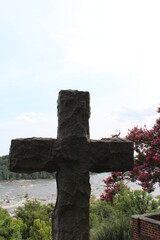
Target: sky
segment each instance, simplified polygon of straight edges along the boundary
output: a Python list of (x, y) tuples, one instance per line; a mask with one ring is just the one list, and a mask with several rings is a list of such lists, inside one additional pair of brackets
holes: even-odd
[(108, 137), (121, 131), (121, 137), (126, 136), (128, 130), (136, 126), (142, 127), (146, 124), (149, 129), (153, 126), (158, 115), (156, 110), (159, 105), (160, 77), (160, 0), (154, 0), (111, 0), (13, 0), (0, 0), (0, 136), (0, 156), (8, 154), (10, 146), (11, 139), (23, 137), (57, 137), (57, 98), (60, 90), (70, 89), (90, 92), (91, 116), (89, 121), (90, 127), (90, 138), (97, 139)]

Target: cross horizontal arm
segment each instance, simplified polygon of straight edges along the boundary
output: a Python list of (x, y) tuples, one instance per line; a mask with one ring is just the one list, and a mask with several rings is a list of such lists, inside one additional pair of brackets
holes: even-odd
[(133, 142), (123, 140), (119, 138), (113, 139), (115, 138), (111, 138), (109, 139), (103, 139), (98, 141), (94, 140), (91, 140), (90, 145), (90, 171), (100, 173), (100, 172), (121, 171), (128, 171), (133, 169)]
[(16, 139), (12, 140), (11, 145), (9, 157), (9, 170), (15, 172), (30, 173), (40, 171), (45, 171), (50, 172), (57, 171), (58, 153), (58, 149), (56, 152), (57, 145), (57, 141), (56, 139), (46, 138), (23, 138), (25, 139), (19, 138), (21, 139)]

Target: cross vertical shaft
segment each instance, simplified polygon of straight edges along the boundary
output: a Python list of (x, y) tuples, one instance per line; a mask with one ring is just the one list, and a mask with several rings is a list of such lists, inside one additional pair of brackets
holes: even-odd
[(84, 240), (89, 239), (89, 203), (90, 193), (89, 174), (89, 170), (87, 165), (84, 160), (86, 159), (89, 135), (89, 126), (88, 121), (90, 114), (89, 97), (89, 93), (87, 92), (70, 91), (70, 92), (62, 91), (59, 93), (58, 104), (58, 134), (57, 138), (61, 143), (61, 148), (62, 154), (64, 159), (61, 164), (60, 169), (57, 173), (57, 197), (56, 206), (53, 213), (53, 239), (57, 240), (61, 239), (66, 240), (72, 239), (79, 240)]
[(64, 240), (70, 239), (85, 240), (89, 239), (89, 204), (90, 192), (89, 175), (88, 171), (83, 173), (80, 169), (66, 169), (65, 171), (61, 171), (57, 173), (57, 199), (55, 208), (53, 214), (53, 239), (59, 240), (60, 239), (66, 239)]

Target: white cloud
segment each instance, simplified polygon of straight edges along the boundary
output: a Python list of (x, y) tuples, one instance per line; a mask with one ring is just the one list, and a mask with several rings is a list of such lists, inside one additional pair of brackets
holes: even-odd
[(133, 120), (135, 121), (146, 120), (150, 117), (152, 117), (156, 115), (156, 109), (150, 108), (143, 108), (140, 106), (135, 107), (137, 108), (131, 108), (133, 107), (127, 108), (129, 107), (123, 107), (119, 109), (116, 109), (112, 111), (113, 115), (115, 116), (117, 120), (122, 121), (128, 121)]
[(23, 130), (24, 138), (27, 134), (27, 136), (31, 135), (32, 136), (54, 136), (56, 132), (57, 126), (57, 116), (53, 114), (49, 114), (40, 112), (26, 112), (18, 115), (15, 120), (15, 126), (18, 127), (17, 134), (21, 132), (22, 128)]
[(22, 113), (15, 118), (18, 120), (23, 121), (29, 123), (36, 123), (36, 120), (39, 115), (42, 115), (40, 114), (35, 112), (32, 112), (28, 113)]
[(123, 108), (112, 110), (105, 112), (103, 108), (99, 107), (100, 108), (95, 108), (91, 116), (90, 123), (90, 132), (91, 138), (98, 139), (109, 137), (113, 134), (117, 134), (121, 131), (121, 137), (125, 137), (128, 133), (128, 129), (132, 129), (135, 125), (136, 126), (144, 128), (144, 125), (146, 125), (148, 129), (152, 128), (155, 123), (155, 121), (159, 116), (158, 112), (156, 114), (156, 109), (148, 108), (147, 109), (138, 107), (136, 108)]
[(17, 119), (22, 121), (29, 122), (33, 122), (33, 119), (32, 119), (25, 115), (20, 115), (22, 116), (18, 116)]
[(15, 114), (11, 114), (7, 119), (0, 119), (0, 131), (2, 136), (3, 136), (0, 141), (0, 156), (3, 155), (8, 154), (9, 148), (11, 141), (11, 139), (19, 138), (38, 137), (42, 137), (46, 138), (51, 137), (56, 138), (57, 132), (57, 116), (54, 114), (49, 114), (38, 112), (27, 112), (19, 114), (16, 118)]

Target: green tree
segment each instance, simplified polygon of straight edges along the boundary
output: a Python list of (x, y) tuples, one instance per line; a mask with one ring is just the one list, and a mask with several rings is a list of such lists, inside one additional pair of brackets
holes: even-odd
[(110, 217), (106, 219), (102, 222), (98, 224), (95, 228), (91, 229), (91, 240), (132, 240), (132, 223), (129, 217), (122, 215), (115, 214)]
[(8, 212), (4, 210), (1, 207), (0, 210), (0, 240), (22, 240), (22, 238), (20, 228), (19, 222), (15, 219), (13, 219), (13, 218), (9, 216)]
[(152, 195), (145, 192), (141, 190), (138, 190), (132, 191), (127, 187), (123, 184), (120, 185), (124, 185), (121, 188), (120, 194), (115, 195), (114, 199), (113, 200), (113, 205), (114, 209), (124, 214), (126, 214), (130, 216), (134, 214), (142, 214), (154, 211), (154, 210), (158, 211), (159, 203), (158, 201), (153, 199)]
[(24, 206), (25, 207), (18, 207), (16, 213), (16, 218), (22, 220), (24, 224), (26, 224), (27, 227), (22, 229), (22, 235), (23, 239), (26, 239), (30, 237), (30, 231), (34, 224), (34, 221), (37, 220), (37, 219), (45, 222), (48, 227), (50, 219), (52, 216), (53, 205), (51, 204), (45, 205), (41, 205), (39, 201), (35, 199), (34, 201), (27, 200)]
[(29, 236), (28, 240), (52, 240), (52, 226), (51, 221), (52, 223), (51, 219), (49, 219), (49, 223), (47, 223), (44, 221), (39, 219), (35, 219), (37, 220), (34, 220), (33, 226), (31, 226), (30, 231), (30, 238)]
[(30, 174), (20, 173), (14, 173), (9, 171), (8, 166), (8, 157), (10, 156), (6, 155), (1, 157), (0, 158), (0, 180), (12, 180), (17, 179), (15, 180), (24, 179), (51, 179), (55, 178), (55, 173), (42, 172), (38, 172)]
[(108, 203), (98, 200), (96, 200), (95, 196), (92, 195), (90, 201), (90, 228), (93, 228), (97, 226), (97, 224), (102, 222), (106, 219), (112, 217), (110, 216), (114, 215), (115, 211), (113, 207), (112, 207), (110, 203)]
[(149, 194), (141, 190), (132, 191), (123, 184), (122, 184), (120, 192), (114, 196), (112, 202), (106, 201), (97, 200), (93, 197), (91, 197), (90, 208), (90, 220), (91, 236), (91, 240), (132, 240), (132, 222), (131, 215), (136, 214), (142, 214), (151, 212), (155, 211), (159, 211), (160, 200), (159, 202), (160, 197), (156, 200)]

